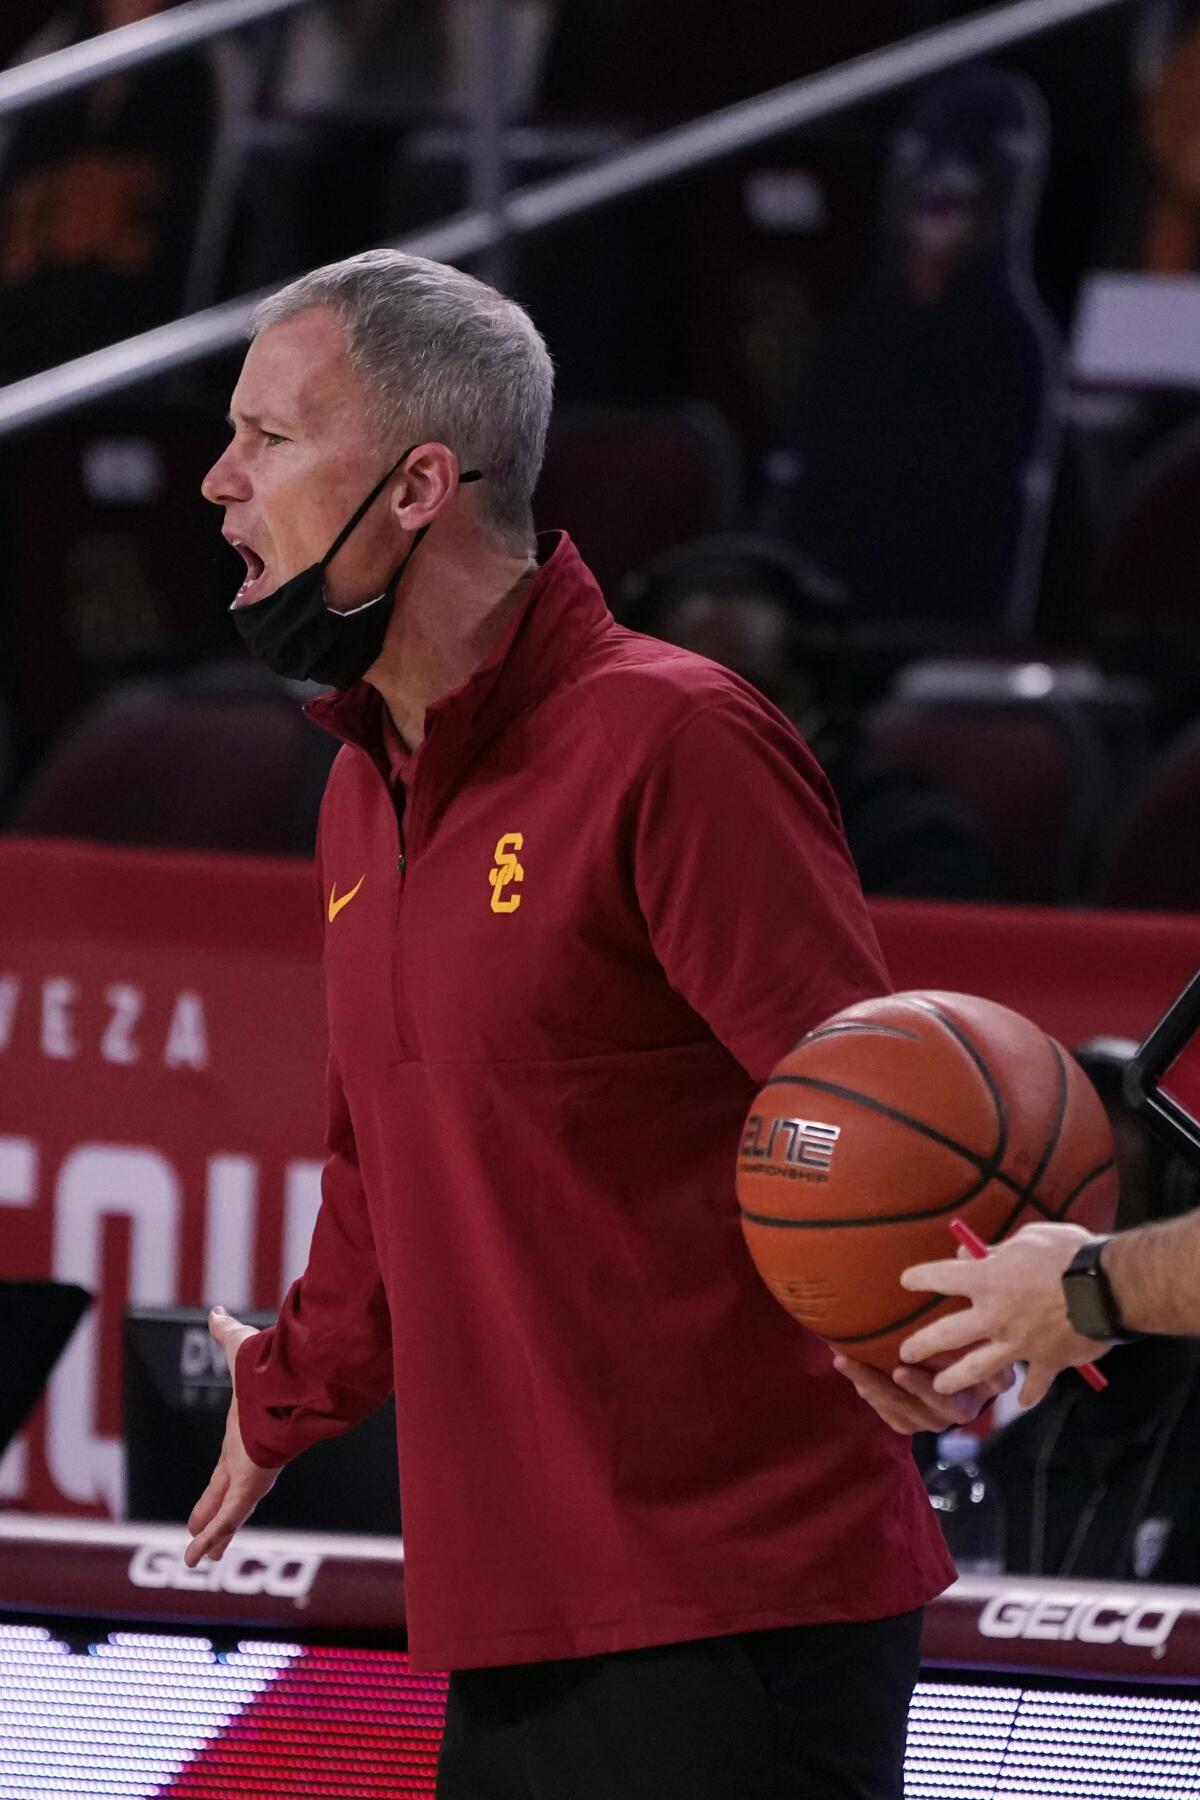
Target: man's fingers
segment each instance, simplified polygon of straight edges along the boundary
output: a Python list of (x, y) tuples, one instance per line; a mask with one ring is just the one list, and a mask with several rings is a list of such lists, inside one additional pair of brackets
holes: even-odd
[(211, 1309), (208, 1321), (209, 1334), (224, 1349), (230, 1372), (232, 1376), (237, 1355), (242, 1343), (250, 1336), (257, 1334), (256, 1328), (247, 1325), (228, 1314), (223, 1307), (217, 1305)]
[(206, 1528), (226, 1498), (229, 1486), (229, 1474), (223, 1457), (219, 1461), (206, 1488), (195, 1504), (187, 1522), (189, 1531), (194, 1535)]
[(931, 1322), (908, 1337), (900, 1346), (900, 1355), (905, 1363), (921, 1364), (948, 1353), (960, 1350), (978, 1342), (988, 1334), (981, 1323), (978, 1308), (967, 1306)]
[(977, 1266), (972, 1260), (951, 1258), (912, 1266), (903, 1271), (900, 1277), (901, 1285), (909, 1290), (946, 1295), (971, 1295)]
[(211, 1555), (220, 1541), (229, 1542), (236, 1527), (222, 1509), (214, 1517), (208, 1526), (194, 1537), (185, 1549), (184, 1556), (185, 1566), (195, 1568), (204, 1557)]
[(908, 1393), (935, 1423), (931, 1428), (939, 1430), (949, 1425), (966, 1422), (976, 1416), (982, 1405), (972, 1390), (943, 1396), (937, 1393), (931, 1376), (927, 1371), (906, 1367), (896, 1369), (893, 1379), (896, 1385)]
[(226, 1520), (224, 1513), (217, 1516), (209, 1527), (190, 1542), (183, 1555), (186, 1567), (195, 1568), (206, 1557), (217, 1562), (235, 1534), (239, 1521)]
[(254, 1504), (243, 1496), (227, 1496), (210, 1520), (193, 1539), (185, 1551), (184, 1560), (187, 1566), (194, 1568), (206, 1555), (215, 1562), (220, 1559), (232, 1538), (253, 1512)]
[[(834, 1358), (834, 1367), (852, 1383), (861, 1398), (871, 1406), (890, 1428), (902, 1435), (911, 1435), (919, 1431), (942, 1429), (947, 1422), (940, 1412), (932, 1412), (919, 1396), (907, 1391), (891, 1377), (875, 1369), (839, 1355)], [(938, 1402), (943, 1412), (946, 1402)]]
[(934, 1386), (939, 1395), (949, 1395), (961, 1390), (982, 1385), (999, 1376), (1002, 1370), (1015, 1360), (1011, 1347), (984, 1342), (978, 1343), (957, 1361), (939, 1372), (934, 1378)]
[(1030, 1364), (1026, 1369), (1025, 1378), (1019, 1396), (1019, 1403), (1025, 1407), (1031, 1407), (1043, 1399), (1053, 1383), (1059, 1371), (1054, 1366)]

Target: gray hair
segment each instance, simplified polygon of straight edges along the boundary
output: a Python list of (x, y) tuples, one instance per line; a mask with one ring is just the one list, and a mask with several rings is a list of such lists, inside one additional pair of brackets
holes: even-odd
[(377, 249), (325, 266), (297, 279), (255, 308), (250, 325), (251, 337), (310, 308), (328, 306), (345, 329), (349, 362), (363, 381), (368, 395), (368, 421), (397, 455), (409, 442), (440, 441), (456, 453), (462, 468), (484, 471), (478, 491), (481, 517), (507, 546), (523, 552), (532, 548), (532, 496), (543, 459), (553, 395), (553, 365), (541, 335), (521, 306), (457, 268), (393, 250)]

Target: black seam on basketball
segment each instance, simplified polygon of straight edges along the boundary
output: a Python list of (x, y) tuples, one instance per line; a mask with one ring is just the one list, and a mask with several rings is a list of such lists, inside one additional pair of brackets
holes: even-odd
[[(809, 1076), (782, 1074), (771, 1076), (762, 1086), (800, 1085), (858, 1104), (910, 1129), (950, 1150), (976, 1169), (981, 1179), (949, 1205), (926, 1212), (881, 1215), (870, 1219), (802, 1221), (785, 1220), (744, 1212), (743, 1216), (756, 1223), (792, 1227), (858, 1225), (886, 1224), (940, 1216), (974, 1198), (991, 1179), (1008, 1189), (1018, 1201), (993, 1237), (995, 1243), (1007, 1235), (1026, 1206), (1047, 1222), (1060, 1222), (1086, 1187), (1113, 1166), (1112, 1157), (1096, 1167), (1076, 1185), (1057, 1210), (1045, 1204), (1032, 1184), (1022, 1184), (1002, 1169), (929, 1125), (857, 1090)], [(932, 1004), (909, 998), (909, 1003), (930, 1012), (939, 1019), (979, 1065), (989, 1088), (993, 1087), (992, 1079), (971, 1045), (955, 1025)], [(1065, 1082), (1062, 1093), (1062, 1110), (1050, 1148), (1050, 1155), (1058, 1143), (1069, 1089)], [(1000, 1095), (995, 1098), (1007, 1148), (1007, 1118)], [(1066, 1076), (1066, 1066), (1057, 1044), (1052, 1040), (1062, 1074)], [(1043, 1174), (1050, 1156), (1044, 1155), (1035, 1179)]]
[(868, 1343), (914, 1323), (942, 1304), (945, 1296), (935, 1295), (928, 1301), (902, 1317), (884, 1326), (870, 1332), (849, 1336), (832, 1337), (822, 1331), (820, 1335), (830, 1344), (847, 1345)]
[(984, 1171), (1011, 1186), (1016, 1186), (1011, 1177), (1005, 1176), (994, 1159), (987, 1159), (933, 1127), (861, 1091), (815, 1077), (795, 1074), (779, 1074), (769, 1077), (763, 1088), (784, 1084), (804, 1086), (858, 1104), (914, 1131), (958, 1155), (978, 1171)]
[(1022, 1192), (1017, 1203), (1002, 1222), (993, 1237), (992, 1242), (997, 1243), (1007, 1236), (1024, 1210), (1028, 1207), (1040, 1215), (1042, 1220), (1053, 1223), (1061, 1217), (1043, 1203), (1036, 1194), (1029, 1192)]
[(756, 1214), (739, 1205), (742, 1218), (754, 1224), (790, 1229), (831, 1229), (893, 1225), (936, 1218), (957, 1210), (974, 1199), (995, 1178), (982, 1173), (975, 1184), (955, 1196), (948, 1202), (926, 1210), (851, 1218), (796, 1219)]
[(997, 1119), (998, 1143), (993, 1155), (996, 1162), (1002, 1162), (1007, 1149), (1008, 1139), (1008, 1119), (1003, 1094), (982, 1053), (956, 1021), (933, 1002), (910, 995), (906, 1002), (937, 1019), (966, 1052), (976, 1066), (992, 1099)]
[(1052, 1215), (1056, 1219), (1063, 1219), (1071, 1207), (1085, 1189), (1115, 1166), (1115, 1157), (1110, 1157), (1083, 1177), (1067, 1197), (1058, 1211)]
[(1007, 1236), (1026, 1205), (1041, 1215), (1042, 1219), (1050, 1223), (1061, 1223), (1067, 1216), (1071, 1207), (1086, 1188), (1114, 1167), (1115, 1158), (1110, 1158), (1089, 1172), (1066, 1197), (1057, 1209), (1048, 1206), (1032, 1191), (1028, 1192), (1023, 1202), (1012, 1209), (998, 1230), (993, 1241), (998, 1242)]
[[(934, 1128), (866, 1094), (814, 1077), (785, 1074), (773, 1076), (764, 1084), (764, 1088), (779, 1084), (800, 1085), (861, 1105), (906, 1127), (957, 1154), (987, 1180), (994, 1180), (1017, 1197), (1019, 1203), (1010, 1216), (1005, 1231), (1026, 1204), (1049, 1222), (1058, 1217), (1030, 1187)], [(885, 1215), (889, 1218), (902, 1219), (909, 1217), (938, 1216), (937, 1212), (927, 1215)], [(959, 1199), (973, 1197), (980, 1189), (976, 1186)]]
[(1059, 1078), (1058, 1102), (1056, 1115), (1050, 1137), (1028, 1185), (1035, 1194), (1058, 1145), (1066, 1115), (1069, 1091), (1069, 1080), (1066, 1062), (1059, 1045), (1052, 1039), (1048, 1039), (1055, 1056)]
[(841, 1023), (830, 1023), (815, 1029), (802, 1038), (796, 1048), (834, 1036), (857, 1034), (879, 1035), (919, 1042), (918, 1034), (897, 1027), (875, 1024), (868, 1021), (846, 1021)]

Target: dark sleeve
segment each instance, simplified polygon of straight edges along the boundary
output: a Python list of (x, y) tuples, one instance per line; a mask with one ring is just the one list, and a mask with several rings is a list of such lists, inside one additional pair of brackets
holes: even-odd
[(694, 713), (659, 750), (638, 798), (634, 857), (637, 894), (656, 953), (670, 981), (755, 1080), (762, 1080), (798, 1038), (843, 1006), (889, 990), (888, 977), (827, 781), (795, 732), (773, 709), (737, 692)]

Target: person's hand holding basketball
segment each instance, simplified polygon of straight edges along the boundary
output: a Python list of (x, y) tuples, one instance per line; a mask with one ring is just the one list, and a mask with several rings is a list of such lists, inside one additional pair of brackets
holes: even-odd
[[(261, 1467), (250, 1458), (240, 1433), (236, 1389), (229, 1408), (221, 1453), (210, 1482), (193, 1509), (187, 1524), (192, 1537), (184, 1555), (185, 1565), (194, 1569), (205, 1556), (218, 1562), (235, 1534), (274, 1484), (280, 1471)], [(224, 1348), (232, 1379), (237, 1353), (245, 1339), (255, 1334), (255, 1329), (234, 1319), (218, 1306), (210, 1314), (209, 1329), (213, 1339)]]
[(1027, 1406), (1041, 1399), (1061, 1370), (1089, 1362), (1102, 1352), (1096, 1341), (1074, 1331), (1068, 1319), (1061, 1278), (1077, 1251), (1096, 1234), (1072, 1224), (1037, 1223), (1027, 1226), (993, 1248), (985, 1261), (949, 1259), (910, 1266), (900, 1278), (908, 1290), (964, 1298), (969, 1304), (924, 1326), (906, 1339), (900, 1353), (906, 1363), (921, 1363), (935, 1356), (945, 1365), (932, 1381), (939, 1395), (991, 1378), (998, 1369), (1019, 1360), (1028, 1364), (1020, 1399)]
[(858, 1393), (892, 1429), (905, 1436), (924, 1431), (939, 1432), (971, 1422), (994, 1399), (1013, 1385), (1016, 1372), (1010, 1367), (1000, 1368), (978, 1384), (945, 1394), (937, 1389), (934, 1376), (928, 1369), (902, 1366), (890, 1374), (836, 1353), (833, 1367), (850, 1381)]

